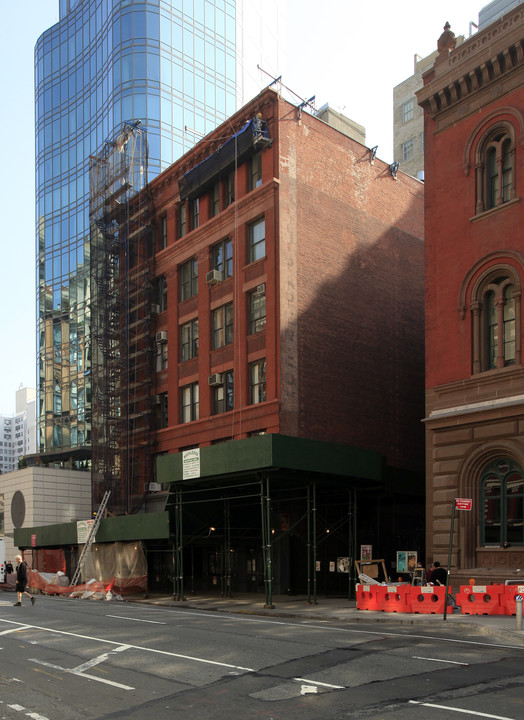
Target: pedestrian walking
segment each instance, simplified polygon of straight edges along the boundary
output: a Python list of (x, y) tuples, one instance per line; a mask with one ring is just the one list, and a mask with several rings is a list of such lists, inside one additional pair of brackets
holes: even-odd
[(15, 558), (15, 562), (17, 562), (16, 575), (16, 582), (17, 602), (13, 605), (18, 606), (22, 606), (22, 595), (25, 595), (30, 598), (32, 605), (35, 605), (35, 598), (27, 592), (26, 588), (27, 584), (27, 563), (24, 562), (21, 555), (17, 555)]

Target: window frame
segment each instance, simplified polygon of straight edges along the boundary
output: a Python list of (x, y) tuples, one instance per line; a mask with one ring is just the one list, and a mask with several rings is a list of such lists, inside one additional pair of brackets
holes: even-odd
[[(212, 246), (212, 269), (222, 272), (222, 279), (225, 279), (233, 275), (233, 253), (232, 238), (224, 238), (224, 239)], [(220, 260), (220, 252), (223, 258)]]
[[(266, 294), (265, 289), (261, 292), (257, 289), (250, 291), (248, 300), (249, 304), (248, 312), (249, 324), (249, 334), (255, 334), (264, 330), (266, 326)], [(263, 309), (260, 308), (263, 302)]]
[(478, 215), (504, 206), (516, 197), (516, 149), (515, 130), (512, 123), (506, 121), (500, 122), (494, 121), (482, 135), (477, 145), (475, 153), (476, 201), (475, 214)]
[[(195, 421), (199, 419), (199, 382), (194, 382), (180, 388), (180, 420), (182, 424)], [(189, 402), (185, 402), (187, 396)]]
[(185, 202), (179, 205), (177, 215), (177, 238), (179, 239), (183, 237), (187, 234), (187, 210)]
[[(503, 547), (506, 542), (517, 547), (524, 546), (524, 472), (519, 464), (508, 458), (498, 458), (491, 462), (484, 469), (481, 474), (479, 486), (479, 543), (481, 547)], [(497, 538), (493, 532), (487, 540), (487, 528), (488, 504), (491, 499), (493, 507), (490, 513), (495, 518), (494, 523), (499, 525)], [(486, 486), (488, 481), (498, 485), (498, 492), (491, 495), (486, 494)], [(511, 534), (509, 526), (510, 520), (516, 521), (516, 528), (520, 527), (520, 537), (516, 539), (515, 534)], [(516, 517), (511, 515), (510, 501), (516, 501), (520, 507)], [(520, 492), (511, 493), (510, 482), (516, 482), (520, 487)]]
[(415, 149), (415, 138), (411, 138), (401, 144), (402, 154), (402, 162), (408, 162), (414, 159)]
[[(250, 373), (249, 377), (250, 381), (250, 400), (251, 404), (259, 404), (266, 401), (267, 397), (267, 365), (266, 358), (260, 358), (260, 359), (250, 363), (249, 368)], [(257, 377), (253, 377), (256, 373)]]
[(249, 189), (250, 191), (255, 189), (262, 185), (262, 152), (258, 151), (251, 157), (250, 161), (249, 170)]
[(410, 98), (410, 99), (404, 102), (401, 107), (402, 117), (402, 123), (405, 124), (413, 119), (414, 119), (414, 108), (415, 110), (414, 98)]
[(222, 373), (222, 378), (223, 382), (219, 385), (213, 387), (213, 405), (212, 414), (216, 415), (231, 411), (234, 409), (234, 371), (231, 369)]
[(168, 238), (168, 230), (167, 217), (167, 213), (164, 213), (160, 219), (160, 245), (159, 249), (162, 250), (167, 248)]
[(179, 268), (180, 298), (182, 302), (191, 298), (198, 294), (198, 266), (197, 259), (194, 257), (181, 264)]
[[(186, 323), (185, 323), (180, 326), (180, 362), (186, 362), (197, 357), (198, 357), (199, 345), (199, 337), (198, 318), (194, 318)], [(184, 333), (187, 332), (187, 339), (184, 339)]]
[[(250, 264), (266, 258), (266, 246), (265, 217), (262, 217), (250, 223), (248, 227), (248, 263)], [(263, 226), (263, 237), (258, 239), (255, 238), (256, 229), (261, 226)], [(263, 249), (260, 255), (260, 248)]]
[[(212, 349), (216, 350), (226, 346), (232, 344), (233, 340), (234, 326), (234, 320), (233, 303), (229, 302), (212, 311), (211, 325), (212, 331)], [(217, 323), (220, 319), (220, 324)]]

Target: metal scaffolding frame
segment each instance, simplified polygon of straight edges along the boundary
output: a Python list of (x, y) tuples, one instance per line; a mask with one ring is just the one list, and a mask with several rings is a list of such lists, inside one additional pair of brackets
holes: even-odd
[(114, 140), (106, 142), (101, 152), (90, 158), (91, 300), (92, 376), (92, 470), (93, 506), (97, 507), (106, 491), (111, 491), (110, 512), (117, 515), (132, 512), (142, 504), (151, 477), (153, 412), (153, 402), (151, 390), (154, 350), (151, 329), (155, 255), (154, 236), (150, 223), (152, 213), (151, 198), (147, 191), (148, 147), (146, 133), (139, 122), (125, 123)]

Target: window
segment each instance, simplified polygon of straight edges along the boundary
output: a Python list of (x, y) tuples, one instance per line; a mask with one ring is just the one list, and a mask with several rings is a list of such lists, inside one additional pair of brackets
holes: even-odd
[(184, 237), (187, 231), (186, 214), (186, 207), (185, 202), (179, 206), (178, 213), (178, 238)]
[(251, 159), (250, 164), (250, 191), (258, 187), (262, 184), (262, 171), (261, 152), (257, 152)]
[(213, 269), (222, 272), (222, 278), (225, 279), (233, 275), (232, 245), (232, 241), (228, 238), (213, 246), (212, 251), (212, 256)]
[(156, 281), (155, 295), (156, 297), (156, 304), (158, 304), (160, 312), (164, 312), (167, 308), (167, 281), (165, 276), (160, 276)]
[(235, 198), (235, 175), (232, 171), (228, 176), (226, 180), (225, 207), (227, 207), (234, 202)]
[(160, 222), (160, 250), (167, 248), (167, 215), (163, 215)]
[(191, 203), (191, 229), (193, 230), (199, 227), (199, 221), (200, 207), (199, 198), (195, 198)]
[(181, 326), (180, 330), (181, 336), (181, 352), (180, 359), (182, 363), (198, 356), (199, 343), (198, 328), (198, 319), (194, 319), (189, 322)]
[(265, 284), (263, 284), (254, 291), (249, 294), (249, 334), (257, 333), (265, 329), (266, 323), (266, 305)]
[(200, 419), (199, 418), (199, 387), (198, 383), (193, 383), (181, 388), (181, 422), (185, 423)]
[(414, 140), (412, 137), (411, 139), (402, 144), (402, 162), (406, 162), (414, 158)]
[(168, 393), (164, 392), (156, 396), (157, 420), (157, 428), (164, 428), (168, 427)]
[(229, 303), (213, 311), (212, 315), (213, 341), (213, 349), (217, 349), (233, 342), (233, 303)]
[(220, 210), (220, 185), (217, 181), (213, 186), (211, 193), (210, 216), (213, 217), (219, 214)]
[(234, 383), (233, 370), (222, 373), (222, 384), (218, 385), (213, 388), (213, 414), (218, 414), (230, 411), (234, 408)]
[(480, 488), (481, 496), (479, 505), (481, 514), (480, 522), (481, 532), (480, 537), (481, 545), (488, 546), (503, 546), (505, 542), (514, 545), (524, 545), (524, 475), (520, 465), (504, 457), (493, 462), (482, 473)]
[(156, 372), (159, 372), (168, 368), (168, 346), (167, 342), (162, 342), (156, 344)]
[(509, 125), (503, 125), (489, 130), (479, 144), (475, 155), (477, 192), (476, 205), (476, 214), (480, 213), (502, 205), (515, 197), (514, 177), (515, 155), (514, 129)]
[(414, 98), (412, 98), (404, 103), (403, 102), (402, 109), (402, 122), (404, 124), (413, 119), (414, 115)]
[(266, 359), (262, 359), (250, 364), (250, 382), (251, 404), (257, 404), (266, 401)]
[(197, 295), (198, 291), (198, 271), (197, 260), (193, 258), (180, 266), (180, 299), (183, 301)]
[(515, 293), (515, 285), (510, 277), (496, 275), (487, 278), (479, 292), (480, 297), (476, 303), (472, 297), (473, 317), (473, 336), (474, 356), (473, 371), (476, 372), (493, 369), (515, 364), (517, 355), (517, 327), (516, 323), (517, 309), (516, 305), (520, 303), (520, 293)]
[(248, 253), (250, 263), (257, 261), (265, 256), (265, 219), (262, 219), (257, 222), (249, 226), (248, 233), (249, 252)]

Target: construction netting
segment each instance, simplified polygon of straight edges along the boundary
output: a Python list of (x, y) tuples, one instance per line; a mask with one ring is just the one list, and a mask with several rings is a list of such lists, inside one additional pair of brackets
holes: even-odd
[[(87, 593), (90, 596), (124, 595), (147, 591), (147, 564), (145, 551), (142, 543), (138, 541), (126, 543), (120, 542), (104, 544), (94, 544), (86, 558), (82, 571), (82, 583), (72, 586), (68, 577), (60, 570), (53, 573), (48, 573), (34, 569), (28, 571), (28, 588), (48, 594), (71, 596), (83, 596)], [(81, 554), (82, 546), (78, 546)]]

